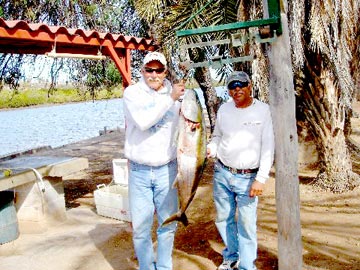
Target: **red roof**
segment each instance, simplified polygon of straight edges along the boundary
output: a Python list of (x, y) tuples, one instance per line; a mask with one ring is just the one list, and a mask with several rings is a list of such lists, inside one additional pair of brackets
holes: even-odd
[(159, 47), (153, 40), (118, 34), (104, 33), (96, 31), (88, 31), (80, 29), (71, 29), (61, 26), (50, 26), (40, 23), (29, 23), (25, 21), (6, 21), (0, 18), (0, 53), (29, 54), (44, 54), (51, 51), (55, 48), (57, 53), (97, 55), (99, 51), (103, 55), (111, 57), (117, 67), (123, 78), (123, 85), (127, 87), (131, 82), (130, 62), (131, 60), (130, 49), (153, 51)]
[[(103, 33), (94, 30), (90, 31), (79, 29), (73, 29), (60, 26), (51, 26), (41, 23), (30, 23), (21, 20), (13, 21), (6, 21), (0, 18), (0, 53), (17, 53), (21, 54), (25, 53), (42, 54), (51, 50), (54, 45), (56, 39), (56, 46), (57, 52), (88, 53), (83, 50), (95, 51), (86, 47), (96, 47), (96, 53), (99, 47), (112, 45), (115, 49), (126, 48), (130, 49), (147, 50), (151, 51), (157, 48), (157, 46), (152, 39), (141, 38), (119, 34)], [(106, 55), (107, 52), (102, 53)], [(68, 48), (65, 50), (62, 48)]]

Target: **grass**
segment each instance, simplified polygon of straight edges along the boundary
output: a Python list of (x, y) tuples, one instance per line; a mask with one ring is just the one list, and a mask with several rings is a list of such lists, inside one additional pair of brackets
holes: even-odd
[[(110, 91), (106, 90), (97, 91), (94, 98), (89, 91), (74, 89), (76, 88), (70, 88), (64, 87), (57, 89), (50, 94), (48, 93), (49, 89), (33, 89), (25, 85), (21, 87), (21, 89), (16, 92), (12, 90), (4, 88), (5, 89), (0, 90), (0, 109), (4, 109), (19, 108), (39, 105), (52, 104), (58, 104), (74, 102), (79, 102), (93, 100), (93, 99), (97, 100), (117, 98), (121, 98), (123, 92), (122, 87), (116, 87)], [(186, 88), (195, 88), (199, 87), (195, 80), (193, 79), (187, 81)]]
[(60, 104), (65, 103), (86, 101), (95, 99), (96, 100), (118, 98), (122, 96), (122, 90), (120, 87), (114, 89), (110, 91), (105, 90), (97, 91), (94, 98), (89, 91), (83, 91), (72, 88), (57, 89), (53, 93), (49, 94), (47, 89), (40, 89), (34, 90), (26, 89), (20, 90), (16, 93), (14, 90), (4, 89), (0, 91), (0, 109), (18, 108), (38, 105), (51, 104)]

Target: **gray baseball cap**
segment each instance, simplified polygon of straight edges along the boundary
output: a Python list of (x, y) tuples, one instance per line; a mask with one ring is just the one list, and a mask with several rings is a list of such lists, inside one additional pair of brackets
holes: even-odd
[(246, 82), (250, 83), (251, 81), (249, 76), (246, 72), (242, 71), (234, 71), (234, 72), (230, 74), (230, 75), (227, 79), (226, 86), (228, 87), (230, 83), (235, 81)]

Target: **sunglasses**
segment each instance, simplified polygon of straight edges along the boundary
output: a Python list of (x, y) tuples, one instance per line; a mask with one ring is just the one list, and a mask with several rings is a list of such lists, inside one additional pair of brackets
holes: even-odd
[(249, 82), (234, 81), (230, 83), (229, 82), (228, 89), (232, 90), (238, 88), (236, 87), (242, 88), (247, 87), (249, 84)]
[(157, 72), (155, 73), (160, 74), (163, 73), (165, 70), (165, 68), (159, 68), (155, 69), (147, 67), (144, 68), (145, 72), (150, 73)]

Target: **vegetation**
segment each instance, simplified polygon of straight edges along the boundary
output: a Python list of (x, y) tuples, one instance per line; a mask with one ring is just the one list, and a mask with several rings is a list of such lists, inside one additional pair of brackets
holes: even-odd
[[(314, 182), (320, 187), (337, 192), (343, 192), (352, 189), (360, 184), (360, 177), (352, 171), (351, 150), (359, 151), (357, 146), (350, 148), (348, 138), (351, 128), (349, 119), (352, 113), (351, 105), (356, 93), (356, 84), (359, 80), (359, 9), (359, 0), (330, 1), (307, 0), (300, 3), (293, 1), (280, 1), (282, 11), (289, 19), (289, 29), (291, 37), (291, 48), (293, 69), (285, 72), (284, 74), (294, 73), (294, 81), (297, 97), (298, 120), (302, 121), (312, 135), (318, 148), (320, 173)], [(164, 51), (173, 52), (177, 43), (174, 37), (174, 31), (181, 28), (191, 29), (237, 21), (245, 21), (263, 17), (263, 1), (213, 1), (210, 6), (205, 5), (210, 1), (172, 1), (150, 0), (143, 1), (139, 0), (134, 2), (139, 15), (151, 26), (152, 37), (160, 42)], [(237, 56), (251, 53), (256, 56), (255, 61), (232, 66), (232, 68), (245, 70), (253, 74), (254, 84), (260, 96), (266, 98), (270, 78), (266, 46), (248, 42), (236, 48), (217, 46), (217, 50), (207, 47), (203, 50), (189, 49), (185, 53), (190, 61), (198, 62), (212, 56)], [(213, 116), (219, 103), (213, 99), (213, 89), (209, 80), (207, 68), (196, 68), (195, 77), (204, 93), (206, 103), (210, 117), (210, 122), (213, 123)], [(191, 35), (186, 41), (191, 43), (221, 39), (221, 35)], [(196, 15), (191, 21), (187, 19), (202, 7), (202, 12)], [(241, 34), (248, 35), (254, 29), (250, 29)], [(226, 68), (218, 71), (226, 73)]]
[[(142, 37), (146, 35), (142, 22), (137, 16), (131, 5), (126, 0), (110, 0), (72, 1), (44, 0), (30, 0), (26, 1), (12, 0), (0, 0), (0, 16), (5, 20), (22, 20), (33, 23), (42, 23), (50, 25), (57, 25), (75, 29), (79, 28), (85, 30), (95, 30), (101, 32)], [(51, 79), (50, 90), (55, 91), (57, 87), (57, 81), (60, 70), (65, 67), (71, 70), (72, 80), (76, 87), (82, 88), (84, 87), (93, 94), (98, 90), (111, 87), (112, 85), (121, 83), (121, 76), (110, 59), (99, 62), (88, 60), (60, 59), (54, 59), (52, 63), (49, 76)], [(6, 84), (13, 89), (17, 89), (20, 85), (19, 83), (23, 77), (23, 73), (22, 66), (26, 63), (34, 63), (37, 56), (3, 54), (0, 53), (0, 91)], [(133, 57), (134, 61), (142, 55), (139, 52), (134, 52)]]
[(97, 91), (95, 96), (92, 96), (90, 92), (85, 90), (81, 91), (77, 89), (73, 88), (61, 88), (56, 91), (51, 95), (48, 94), (48, 89), (44, 89), (32, 90), (28, 89), (24, 90), (20, 90), (16, 93), (12, 90), (8, 89), (0, 91), (0, 109), (18, 108), (38, 105), (53, 104), (57, 104), (75, 102), (87, 101), (92, 100), (96, 100), (109, 99), (122, 97), (122, 88), (116, 88), (111, 91), (107, 90), (101, 90)]
[[(304, 120), (314, 139), (319, 155), (320, 165), (320, 172), (315, 181), (318, 186), (337, 192), (342, 192), (353, 188), (359, 185), (360, 181), (359, 175), (352, 171), (351, 152), (354, 148), (349, 147), (347, 131), (351, 130), (350, 118), (352, 114), (352, 104), (356, 94), (356, 87), (355, 82), (360, 70), (358, 65), (351, 63), (359, 63), (359, 55), (358, 51), (359, 43), (358, 33), (359, 35), (360, 2), (356, 0), (328, 1), (306, 0), (301, 3), (290, 2), (289, 6), (291, 43), (293, 58), (294, 79), (297, 92), (298, 106), (298, 120)], [(356, 153), (360, 150), (355, 148)]]
[[(0, 109), (20, 108), (24, 107), (49, 104), (58, 104), (74, 102), (80, 102), (92, 100), (98, 100), (118, 98), (122, 98), (123, 92), (123, 88), (120, 86), (103, 89), (93, 92), (83, 89), (83, 90), (73, 87), (60, 87), (54, 91), (49, 91), (49, 89), (34, 89), (34, 87), (24, 85), (20, 85), (19, 89), (15, 90), (7, 88), (0, 91)], [(198, 86), (195, 80), (187, 80), (186, 88), (197, 88)], [(212, 82), (217, 87), (218, 83), (216, 80)]]

